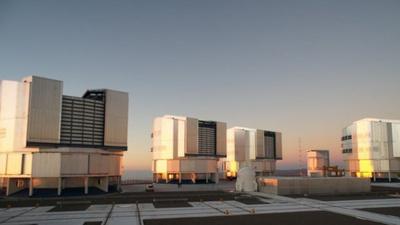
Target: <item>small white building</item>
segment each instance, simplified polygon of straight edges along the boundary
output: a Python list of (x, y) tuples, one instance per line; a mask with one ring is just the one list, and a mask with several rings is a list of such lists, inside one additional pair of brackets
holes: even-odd
[(342, 142), (342, 150), (345, 166), (346, 175), (356, 177), (385, 178), (390, 180), (393, 178), (398, 178), (400, 173), (400, 120), (390, 120), (384, 119), (366, 118), (352, 123), (351, 125), (343, 129)]
[(308, 176), (314, 177), (318, 177), (327, 176), (326, 171), (327, 173), (327, 169), (330, 165), (329, 154), (329, 150), (310, 150), (308, 151), (307, 152), (307, 172)]
[(226, 177), (236, 177), (238, 172), (241, 168), (248, 167), (253, 168), (257, 176), (264, 176), (271, 175), (275, 172), (276, 166), (276, 161), (282, 159), (282, 136), (280, 132), (276, 132), (242, 127), (234, 127), (227, 130), (227, 155), (226, 159), (222, 160), (222, 167)]
[(187, 182), (194, 183), (206, 183), (213, 182), (217, 183), (219, 180), (218, 173), (217, 162), (220, 157), (226, 157), (226, 123), (213, 121), (199, 120), (195, 118), (166, 115), (154, 119), (152, 137), (152, 143), (153, 161), (152, 165), (153, 177), (155, 182), (175, 183), (183, 183)]
[(128, 93), (104, 89), (86, 91), (82, 97), (67, 96), (63, 94), (63, 82), (35, 76), (31, 76), (18, 81), (0, 80), (0, 185), (6, 190), (6, 194), (10, 195), (23, 189), (29, 189), (29, 195), (33, 195), (36, 189), (54, 189), (59, 196), (65, 188), (81, 188), (83, 193), (88, 193), (89, 187), (96, 187), (107, 192), (110, 186), (119, 186), (122, 170), (122, 160), (123, 152), (127, 150)]

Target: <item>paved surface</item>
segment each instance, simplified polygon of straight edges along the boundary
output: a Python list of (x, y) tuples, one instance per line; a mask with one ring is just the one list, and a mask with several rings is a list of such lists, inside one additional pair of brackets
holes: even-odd
[[(55, 206), (37, 206), (9, 208), (0, 208), (0, 225), (32, 224), (47, 225), (53, 224), (74, 225), (81, 225), (87, 222), (99, 222), (103, 224), (128, 225), (179, 224), (216, 224), (265, 224), (267, 219), (271, 220), (270, 224), (356, 224), (400, 224), (400, 217), (388, 215), (374, 211), (370, 212), (365, 209), (380, 208), (400, 208), (400, 198), (341, 201), (322, 201), (306, 198), (292, 198), (261, 193), (248, 193), (246, 197), (250, 195), (258, 198), (261, 204), (256, 204), (252, 200), (250, 205), (235, 200), (235, 195), (231, 193), (210, 192), (200, 193), (193, 193), (171, 193), (167, 194), (157, 193), (152, 194), (142, 193), (142, 195), (155, 197), (156, 202), (160, 200), (165, 204), (180, 202), (185, 198), (190, 207), (168, 207), (156, 208), (153, 202), (104, 204), (92, 204), (85, 210), (68, 206), (68, 210), (60, 210), (52, 211)], [(215, 199), (222, 195), (233, 197), (223, 201)], [(207, 196), (213, 197), (207, 200)], [(315, 221), (310, 223), (306, 221)]]
[(368, 208), (362, 210), (373, 212), (386, 215), (390, 215), (400, 217), (400, 207), (386, 207), (382, 208)]
[(221, 217), (187, 218), (171, 219), (151, 220), (143, 222), (146, 225), (188, 225), (186, 224), (195, 225), (205, 225), (203, 224), (212, 225), (263, 225), (267, 224), (282, 225), (308, 225), (312, 224), (335, 225), (341, 224), (364, 225), (376, 225), (380, 223), (373, 223), (375, 222), (365, 221), (352, 217), (321, 211), (315, 212), (303, 212), (287, 213), (265, 214)]

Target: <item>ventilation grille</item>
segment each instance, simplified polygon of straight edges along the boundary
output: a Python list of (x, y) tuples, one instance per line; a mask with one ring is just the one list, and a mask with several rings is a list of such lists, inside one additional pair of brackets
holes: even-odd
[(104, 132), (104, 108), (105, 106), (103, 101), (67, 96), (63, 96), (62, 105), (61, 128), (61, 136), (60, 140), (61, 144), (84, 145), (99, 146), (103, 146)]

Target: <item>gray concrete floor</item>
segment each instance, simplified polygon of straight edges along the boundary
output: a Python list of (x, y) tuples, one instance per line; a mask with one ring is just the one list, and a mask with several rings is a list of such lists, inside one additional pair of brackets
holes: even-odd
[[(255, 198), (262, 204), (248, 204), (235, 200), (238, 194), (219, 192), (184, 192), (182, 193), (138, 193), (137, 196), (146, 195), (150, 202), (137, 203), (92, 204), (87, 208), (68, 206), (63, 210), (53, 210), (55, 205), (6, 208), (0, 208), (0, 224), (14, 225), (27, 224), (50, 225), (50, 224), (81, 225), (87, 222), (99, 222), (103, 224), (128, 225), (143, 225), (172, 224), (176, 225), (183, 224), (222, 224), (228, 224), (232, 225), (239, 224), (264, 224), (269, 220), (268, 224), (334, 224), (364, 224), (368, 225), (377, 224), (400, 224), (400, 217), (386, 215), (375, 212), (369, 212), (364, 209), (375, 208), (396, 209), (400, 207), (400, 198), (339, 201), (322, 201), (305, 198), (291, 198), (260, 193), (248, 193), (240, 195), (249, 198)], [(162, 200), (168, 207), (156, 208), (153, 202)], [(181, 201), (188, 200), (177, 204), (168, 204), (177, 200)], [(218, 197), (225, 197), (225, 200), (218, 200)], [(315, 221), (312, 223), (304, 223), (308, 221)]]

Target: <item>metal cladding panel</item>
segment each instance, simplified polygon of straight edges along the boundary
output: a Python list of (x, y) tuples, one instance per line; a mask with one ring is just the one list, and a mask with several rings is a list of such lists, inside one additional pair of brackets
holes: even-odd
[(61, 168), (61, 153), (34, 153), (32, 157), (32, 176), (35, 177), (58, 177), (60, 176)]
[(246, 160), (255, 160), (256, 158), (256, 142), (257, 144), (256, 136), (256, 130), (249, 130), (248, 132), (249, 144), (246, 155)]
[(177, 157), (183, 157), (185, 156), (186, 142), (185, 138), (186, 132), (186, 124), (185, 126), (186, 121), (182, 120), (177, 120), (174, 126), (177, 131), (176, 137), (177, 141)]
[(180, 172), (193, 173), (213, 173), (217, 171), (217, 161), (215, 160), (180, 160)]
[(28, 175), (32, 174), (32, 154), (30, 153), (28, 154), (24, 154), (23, 163), (24, 164), (23, 169), (23, 174)]
[(226, 135), (227, 127), (226, 123), (220, 122), (216, 122), (217, 133), (216, 137), (217, 137), (216, 143), (217, 142), (216, 148), (217, 146), (217, 150), (216, 152), (217, 156), (225, 156), (227, 153), (226, 144), (226, 140), (227, 136)]
[(187, 119), (186, 117), (186, 149), (185, 154), (197, 154), (199, 153), (198, 146), (198, 119), (188, 117)]
[(7, 158), (7, 154), (0, 154), (0, 175), (2, 174), (6, 174), (6, 166)]
[(74, 154), (62, 154), (61, 159), (61, 174), (64, 175), (79, 175), (88, 174), (88, 160), (89, 156), (90, 155), (86, 154), (72, 153)]
[(63, 83), (60, 81), (43, 78), (33, 76), (33, 77), (28, 78), (32, 80), (25, 80), (28, 82), (30, 81), (30, 92), (29, 105), (27, 142), (31, 142), (60, 143), (61, 106), (62, 100)]
[(262, 130), (256, 130), (256, 157), (259, 158), (263, 158), (265, 157), (264, 140), (264, 131)]
[(235, 141), (236, 143), (235, 134), (235, 129), (233, 128), (227, 130), (227, 157), (226, 157), (228, 161), (234, 161), (235, 159), (235, 152), (236, 146)]
[(400, 157), (400, 123), (392, 123), (392, 133), (393, 151), (393, 156), (396, 157)]
[(168, 160), (167, 163), (168, 172), (180, 172), (180, 160)]
[(107, 155), (97, 154), (90, 154), (89, 159), (89, 174), (93, 175), (98, 174), (107, 174), (108, 172), (108, 157)]
[(7, 164), (6, 173), (9, 175), (19, 175), (23, 174), (22, 167), (23, 169), (23, 158), (22, 154), (16, 153), (9, 153), (7, 156)]
[(122, 157), (120, 156), (115, 155), (111, 155), (107, 157), (109, 158), (108, 159), (109, 163), (108, 162), (109, 168), (108, 175), (111, 176), (118, 176), (122, 175), (121, 166), (121, 161)]
[(29, 89), (29, 85), (21, 82), (13, 81), (0, 81), (0, 152), (8, 152), (21, 150), (26, 147), (26, 142), (28, 118)]
[(282, 143), (282, 133), (278, 132), (275, 132), (276, 149), (275, 158), (276, 159), (281, 160), (283, 158)]
[(172, 159), (174, 155), (174, 142), (173, 144), (174, 136), (174, 120), (169, 118), (164, 118), (161, 117), (154, 119), (152, 137), (153, 159)]
[(110, 90), (106, 90), (106, 97), (104, 135), (104, 146), (116, 146), (127, 147), (127, 142), (128, 122), (129, 98), (128, 93)]
[(390, 162), (389, 167), (390, 165), (390, 170), (395, 171), (400, 171), (400, 160), (395, 158), (393, 159), (391, 159)]
[(388, 123), (382, 122), (378, 122), (372, 121), (374, 122), (371, 122), (371, 158), (375, 159), (379, 158), (383, 159), (387, 159), (389, 156), (388, 135)]
[(153, 163), (154, 163), (153, 167), (154, 165), (153, 172), (156, 173), (166, 173), (167, 171), (168, 163), (167, 165), (167, 160), (154, 160)]
[(246, 160), (246, 153), (248, 146), (248, 141), (249, 135), (248, 137), (248, 132), (242, 129), (236, 129), (235, 132), (235, 158), (234, 160), (238, 161), (242, 161)]

